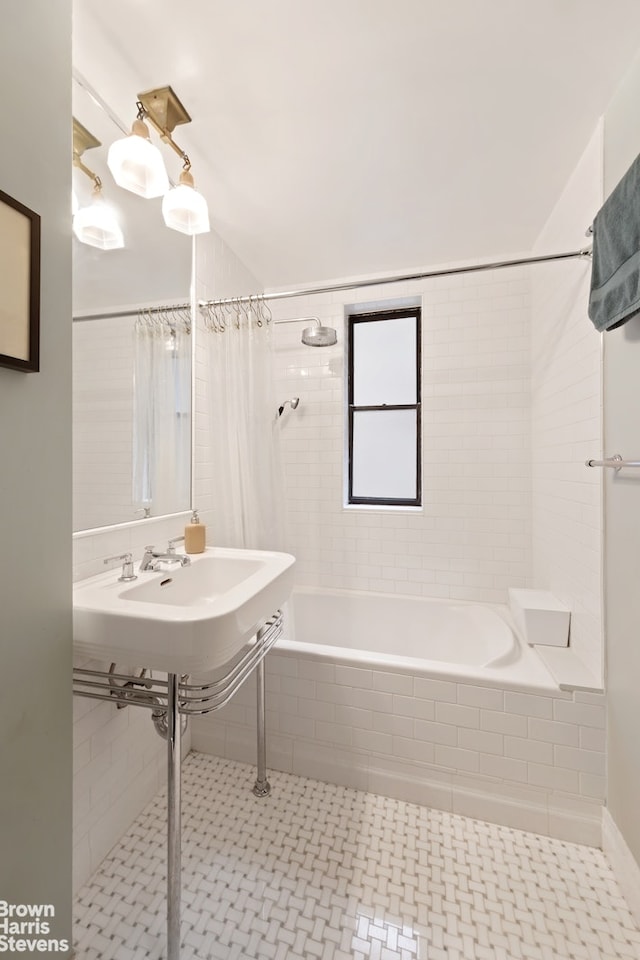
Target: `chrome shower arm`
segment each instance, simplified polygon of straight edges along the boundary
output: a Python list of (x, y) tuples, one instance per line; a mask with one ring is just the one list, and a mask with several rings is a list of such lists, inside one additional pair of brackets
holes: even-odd
[(281, 324), (285, 324), (303, 322), (311, 322), (316, 323), (319, 327), (322, 325), (320, 319), (317, 317), (299, 317), (301, 318), (281, 319), (272, 321), (277, 325)]

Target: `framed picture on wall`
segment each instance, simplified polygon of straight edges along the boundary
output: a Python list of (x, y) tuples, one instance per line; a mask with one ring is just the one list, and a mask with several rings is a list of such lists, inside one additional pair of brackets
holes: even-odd
[(0, 366), (33, 373), (39, 370), (40, 261), (40, 216), (21, 203), (0, 190)]

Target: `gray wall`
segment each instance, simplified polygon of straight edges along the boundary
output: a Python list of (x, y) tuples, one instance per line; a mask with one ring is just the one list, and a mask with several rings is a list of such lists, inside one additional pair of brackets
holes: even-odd
[[(607, 470), (605, 480), (605, 621), (608, 708), (608, 808), (636, 861), (640, 864), (640, 637), (640, 591), (638, 584), (640, 565), (640, 476), (638, 472), (624, 471), (617, 477)], [(604, 334), (604, 448), (607, 455), (618, 453), (629, 459), (640, 459), (640, 404), (638, 390), (640, 379), (640, 318), (634, 318), (622, 327)], [(640, 151), (640, 61), (638, 57), (616, 93), (605, 115), (604, 138), (605, 197), (609, 194)]]
[(57, 910), (50, 935), (60, 938), (70, 937), (71, 881), (71, 488), (70, 451), (71, 313), (70, 212), (71, 154), (71, 5), (69, 0), (3, 0), (0, 39), (0, 72), (3, 82), (0, 188), (42, 216), (41, 331), (41, 372), (25, 374), (0, 367), (0, 575), (0, 898), (15, 903), (52, 903)]

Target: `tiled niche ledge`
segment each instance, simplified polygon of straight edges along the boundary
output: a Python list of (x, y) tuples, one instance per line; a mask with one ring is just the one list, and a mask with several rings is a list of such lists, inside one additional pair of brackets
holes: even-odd
[[(299, 656), (281, 655), (276, 649), (267, 660), (268, 763), (273, 768), (365, 790), (570, 841), (602, 846), (601, 822), (605, 783), (604, 695), (583, 692), (547, 691), (537, 695), (463, 682), (416, 677), (408, 673), (352, 668)], [(192, 746), (196, 750), (247, 762), (255, 762), (255, 687), (250, 681), (217, 716), (193, 721)]]
[(536, 645), (535, 649), (561, 690), (568, 691), (578, 691), (596, 693), (603, 693), (603, 685), (601, 679), (595, 676), (570, 647), (565, 648)]

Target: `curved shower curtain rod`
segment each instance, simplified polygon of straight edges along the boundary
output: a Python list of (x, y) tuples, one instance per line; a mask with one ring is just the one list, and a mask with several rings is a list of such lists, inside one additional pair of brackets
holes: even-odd
[[(257, 294), (235, 297), (198, 301), (198, 306), (203, 309), (227, 305), (253, 304), (261, 302), (343, 291), (401, 282), (406, 282), (506, 268), (574, 259), (590, 259), (592, 254), (591, 246), (576, 251), (492, 262), (407, 274), (354, 281), (331, 285), (278, 292), (267, 294)], [(101, 319), (117, 318), (132, 315), (130, 310), (99, 315)], [(189, 309), (191, 304), (186, 303), (169, 307), (159, 307), (154, 309), (159, 312), (166, 310)], [(98, 317), (85, 316), (72, 318), (76, 320), (84, 320), (93, 319)]]
[(250, 303), (259, 300), (263, 301), (285, 299), (348, 290), (393, 283), (414, 281), (452, 275), (485, 271), (502, 268), (573, 259), (591, 259), (591, 247), (586, 247), (579, 250), (566, 253), (543, 255), (533, 257), (476, 264), (430, 271), (354, 281), (320, 287), (308, 288), (264, 294), (212, 300), (198, 302), (199, 306), (204, 308), (230, 304)]

